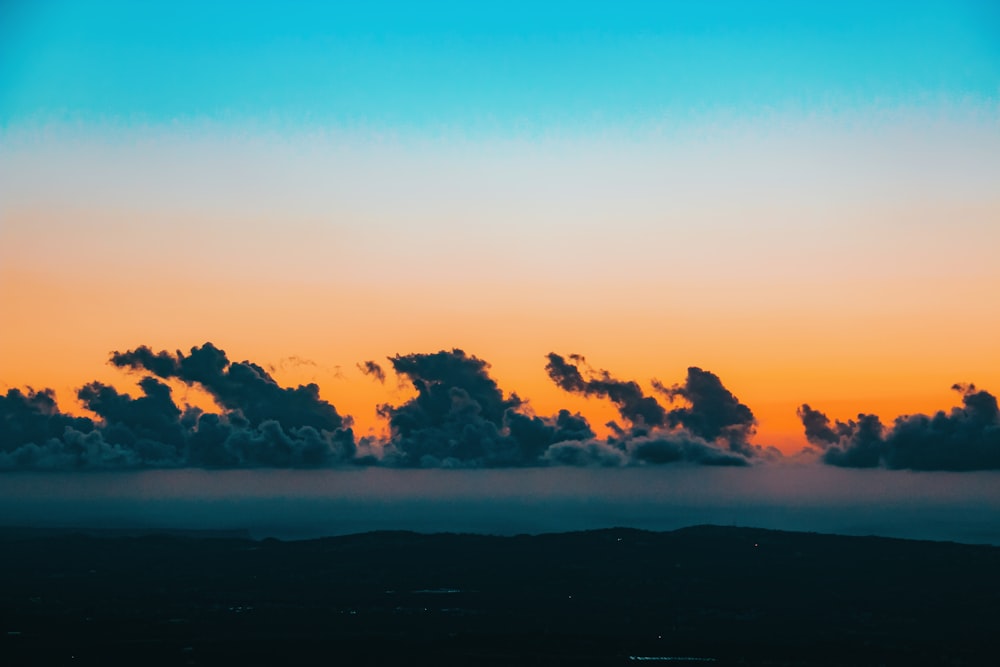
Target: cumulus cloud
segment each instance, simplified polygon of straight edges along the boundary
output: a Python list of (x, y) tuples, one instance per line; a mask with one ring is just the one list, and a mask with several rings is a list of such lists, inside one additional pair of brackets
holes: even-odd
[(236, 413), (214, 414), (191, 408), (185, 418), (194, 424), (190, 432), (187, 462), (192, 465), (210, 468), (223, 467), (316, 467), (335, 465), (351, 461), (355, 453), (355, 446), (350, 430), (321, 431), (309, 426), (286, 426), (274, 420), (268, 420), (255, 427)]
[(59, 411), (53, 390), (48, 389), (37, 391), (29, 389), (25, 392), (15, 388), (0, 397), (0, 469), (28, 468), (33, 469), (56, 469), (101, 468), (111, 466), (133, 466), (139, 462), (138, 454), (129, 448), (106, 442), (97, 424), (88, 418), (70, 416)]
[(185, 442), (185, 434), (180, 422), (181, 411), (172, 400), (170, 387), (151, 377), (145, 377), (138, 383), (144, 395), (137, 398), (122, 394), (112, 387), (96, 382), (89, 383), (78, 391), (78, 398), (89, 409), (101, 417), (104, 422), (99, 430), (105, 442), (132, 450), (141, 462), (166, 465), (174, 464), (182, 459)]
[(94, 430), (94, 423), (87, 417), (74, 417), (60, 412), (54, 393), (50, 388), (37, 391), (29, 388), (26, 392), (13, 387), (0, 397), (0, 447), (7, 451), (32, 443), (37, 444), (60, 438), (68, 428), (85, 434)]
[[(80, 387), (76, 396), (94, 418), (61, 413), (52, 390), (10, 389), (0, 400), (0, 468), (48, 469), (156, 467), (317, 467), (343, 465), (375, 465), (409, 467), (496, 467), (562, 465), (593, 466), (654, 465), (683, 462), (711, 465), (746, 465), (756, 452), (746, 441), (753, 431), (753, 415), (710, 373), (691, 368), (685, 383), (662, 389), (684, 405), (669, 411), (632, 381), (615, 379), (607, 371), (579, 370), (586, 362), (580, 355), (549, 355), (546, 369), (559, 386), (582, 394), (610, 399), (618, 408), (626, 425), (611, 424), (612, 436), (600, 440), (583, 415), (563, 409), (550, 416), (538, 416), (517, 394), (504, 392), (490, 374), (489, 363), (459, 349), (388, 357), (395, 375), (412, 386), (416, 395), (402, 403), (379, 405), (378, 412), (388, 421), (389, 437), (354, 439), (350, 417), (340, 415), (332, 404), (320, 397), (317, 384), (282, 387), (263, 367), (250, 361), (233, 362), (215, 344), (207, 343), (184, 352), (156, 351), (146, 346), (111, 353), (110, 364), (141, 375), (135, 396), (98, 381)], [(208, 411), (175, 403), (169, 380), (199, 386), (214, 398), (219, 408)], [(365, 361), (358, 369), (382, 382), (386, 375), (380, 363)]]
[[(134, 397), (101, 382), (91, 382), (78, 389), (77, 397), (99, 420), (62, 414), (51, 390), (23, 392), (14, 388), (0, 398), (0, 468), (16, 468), (215, 467), (257, 466), (280, 467), (315, 467), (350, 462), (357, 452), (349, 421), (339, 415), (333, 406), (320, 398), (316, 384), (288, 388), (279, 386), (262, 367), (250, 362), (230, 363), (223, 351), (208, 343), (187, 353), (154, 352), (147, 347), (111, 354), (112, 365), (148, 373), (138, 381), (141, 396)], [(181, 409), (174, 401), (169, 386), (152, 375), (205, 387), (223, 409), (216, 414), (193, 408)]]
[(189, 384), (197, 384), (206, 389), (222, 407), (232, 411), (239, 411), (254, 427), (271, 420), (290, 427), (308, 426), (318, 430), (333, 431), (347, 425), (332, 405), (319, 397), (319, 387), (314, 383), (293, 387), (282, 387), (260, 366), (248, 361), (230, 362), (224, 352), (209, 342), (200, 347), (193, 347), (187, 355), (179, 351), (172, 353), (166, 351), (154, 352), (145, 345), (130, 351), (112, 353), (111, 362), (114, 366), (148, 372), (165, 379), (175, 378)]
[(688, 406), (672, 409), (667, 416), (671, 426), (680, 426), (689, 432), (709, 441), (724, 440), (731, 450), (748, 456), (754, 454), (754, 448), (748, 441), (755, 432), (756, 420), (750, 408), (742, 403), (724, 386), (716, 374), (692, 366), (688, 370), (684, 384), (676, 384), (669, 388), (657, 381), (653, 386), (671, 399), (681, 398), (688, 402)]
[[(841, 436), (847, 433), (840, 433), (840, 428), (833, 428), (828, 417), (823, 413), (812, 408), (807, 404), (802, 404), (797, 410), (797, 414), (803, 424), (806, 438), (809, 443), (825, 447), (838, 441)], [(837, 426), (847, 426), (839, 421)]]
[[(554, 417), (542, 417), (526, 414), (513, 410), (508, 410), (504, 417), (511, 437), (519, 443), (520, 448), (529, 459), (535, 459), (543, 455), (555, 444), (570, 442), (588, 442), (596, 437), (588, 422), (582, 415), (563, 409)], [(545, 460), (552, 461), (552, 457), (546, 457)]]
[(1000, 414), (996, 397), (970, 384), (957, 384), (952, 387), (961, 394), (962, 405), (948, 412), (940, 411), (931, 416), (921, 414), (898, 417), (888, 429), (876, 415), (862, 414), (855, 420), (831, 422), (826, 415), (804, 404), (798, 410), (808, 441), (822, 449), (822, 459), (825, 463), (845, 467), (884, 467), (897, 469), (962, 471), (1000, 469)]
[(609, 424), (622, 448), (632, 462), (647, 464), (686, 461), (709, 465), (747, 465), (750, 459), (762, 454), (761, 448), (748, 442), (755, 431), (756, 421), (751, 410), (726, 389), (717, 375), (696, 367), (689, 367), (685, 382), (668, 387), (654, 379), (651, 385), (672, 402), (681, 400), (686, 404), (668, 410), (653, 397), (646, 395), (636, 381), (616, 379), (606, 370), (580, 371), (585, 359), (579, 355), (562, 356), (551, 352), (547, 357), (546, 372), (557, 385), (567, 391), (611, 400), (629, 425), (627, 430), (614, 423)]
[(406, 466), (424, 466), (520, 465), (532, 462), (537, 455), (509, 434), (505, 426), (505, 414), (523, 403), (514, 393), (506, 397), (489, 374), (487, 363), (458, 349), (427, 354), (398, 355), (388, 358), (396, 374), (409, 380), (417, 393), (415, 397), (397, 406), (385, 404), (379, 408), (380, 413), (389, 420), (391, 435), (386, 447), (388, 463)]

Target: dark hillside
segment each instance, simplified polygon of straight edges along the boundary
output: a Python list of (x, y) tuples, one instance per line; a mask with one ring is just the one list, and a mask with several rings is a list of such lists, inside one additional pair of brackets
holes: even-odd
[(703, 526), (663, 534), (624, 529), (514, 537), (383, 532), (297, 542), (188, 535), (103, 535), (7, 533), (0, 538), (0, 650), (4, 665), (363, 664), (626, 664), (634, 657), (700, 657), (721, 665), (990, 665), (1000, 646), (996, 630), (1000, 614), (1000, 548), (968, 545)]

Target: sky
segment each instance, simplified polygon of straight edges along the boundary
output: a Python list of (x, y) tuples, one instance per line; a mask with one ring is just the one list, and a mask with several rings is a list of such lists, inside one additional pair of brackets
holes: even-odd
[[(0, 385), (9, 410), (46, 416), (58, 447), (8, 434), (7, 462), (62, 461), (66, 427), (117, 460), (175, 464), (195, 459), (155, 448), (133, 453), (163, 419), (182, 449), (204, 428), (155, 398), (168, 386), (176, 403), (220, 414), (227, 451), (198, 459), (201, 465), (272, 461), (257, 450), (272, 419), (296, 442), (350, 427), (352, 436), (322, 435), (331, 458), (366, 456), (414, 465), (575, 459), (577, 449), (531, 450), (502, 411), (540, 419), (546, 447), (577, 442), (584, 461), (649, 461), (666, 455), (703, 462), (795, 457), (807, 444), (834, 465), (962, 469), (999, 466), (995, 392), (1000, 390), (1000, 262), (1000, 10), (991, 2), (698, 3), (358, 3), (8, 2), (0, 4)], [(429, 429), (436, 438), (472, 433), (500, 449), (440, 452), (423, 440)], [(221, 364), (212, 378), (184, 366), (195, 347)], [(562, 429), (555, 414), (584, 416), (589, 430)], [(58, 418), (31, 391), (54, 389)], [(260, 395), (283, 406), (250, 418)], [(963, 455), (927, 453), (950, 437)], [(374, 360), (387, 376), (383, 383), (357, 365)], [(863, 413), (882, 417), (873, 439), (868, 438)], [(447, 416), (427, 406), (451, 395)], [(293, 387), (315, 383), (321, 399)]]

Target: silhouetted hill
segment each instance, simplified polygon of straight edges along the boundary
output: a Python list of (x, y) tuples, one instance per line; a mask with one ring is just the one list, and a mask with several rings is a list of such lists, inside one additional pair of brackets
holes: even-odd
[(185, 535), (93, 535), (0, 531), (0, 654), (4, 665), (68, 664), (121, 665), (226, 664), (626, 664), (636, 657), (711, 657), (717, 665), (993, 665), (1000, 643), (996, 630), (1000, 592), (1000, 547), (784, 532), (757, 529), (701, 526), (665, 533), (625, 529), (515, 537), (380, 532), (296, 542)]

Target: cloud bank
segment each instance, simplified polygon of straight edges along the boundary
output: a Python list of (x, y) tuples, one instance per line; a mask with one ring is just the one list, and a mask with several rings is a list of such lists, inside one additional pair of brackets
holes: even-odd
[[(655, 379), (649, 384), (660, 400), (633, 380), (615, 378), (609, 371), (590, 368), (583, 356), (548, 353), (545, 369), (553, 383), (568, 392), (612, 402), (621, 419), (607, 423), (612, 435), (599, 439), (585, 416), (563, 409), (550, 416), (536, 415), (527, 401), (503, 390), (491, 376), (489, 363), (460, 349), (392, 356), (385, 367), (372, 360), (357, 364), (359, 371), (384, 384), (389, 371), (415, 391), (411, 399), (377, 406), (388, 427), (386, 436), (355, 438), (351, 420), (321, 396), (316, 383), (283, 387), (260, 365), (247, 361), (231, 361), (223, 350), (209, 342), (185, 352), (155, 351), (146, 346), (110, 354), (111, 365), (139, 375), (136, 396), (99, 382), (86, 383), (75, 394), (91, 417), (62, 412), (51, 389), (13, 388), (0, 397), (0, 470), (28, 469), (41, 470), (139, 468), (317, 468), (343, 466), (376, 466), (402, 468), (457, 468), (563, 466), (618, 467), (681, 463), (710, 466), (743, 466), (780, 457), (779, 451), (752, 443), (757, 423), (752, 410), (727, 389), (716, 374), (691, 366), (683, 381), (669, 386)], [(874, 414), (859, 414), (856, 420), (836, 421), (805, 403), (797, 409), (808, 440), (825, 464), (841, 467), (963, 471), (1000, 469), (1000, 410), (995, 396), (970, 384), (958, 384), (962, 406), (931, 415), (900, 416), (888, 427)], [(200, 387), (215, 400), (216, 410), (177, 405), (169, 381)]]
[[(689, 367), (685, 382), (668, 388), (655, 379), (651, 386), (667, 397), (672, 405), (679, 400), (686, 404), (668, 410), (653, 397), (645, 394), (636, 381), (615, 379), (607, 370), (589, 371), (585, 374), (579, 367), (587, 362), (581, 355), (571, 355), (567, 358), (550, 352), (546, 369), (551, 379), (566, 391), (609, 399), (618, 409), (627, 426), (623, 427), (615, 423), (609, 424), (618, 436), (612, 440), (633, 461), (648, 463), (665, 463), (685, 461), (709, 465), (747, 465), (755, 458), (767, 455), (776, 456), (776, 450), (766, 452), (748, 441), (755, 431), (756, 421), (751, 410), (726, 389), (716, 375), (696, 367)], [(606, 460), (605, 451), (599, 458)]]
[[(95, 381), (80, 387), (76, 396), (98, 419), (69, 416), (58, 409), (52, 390), (10, 390), (0, 398), (0, 468), (83, 469), (154, 467), (161, 468), (194, 466), (212, 468), (245, 467), (315, 467), (341, 464), (356, 459), (357, 448), (349, 420), (339, 415), (333, 405), (319, 398), (319, 386), (312, 384), (290, 388), (282, 387), (261, 367), (248, 361), (230, 362), (223, 351), (208, 343), (184, 353), (153, 352), (148, 346), (111, 354), (112, 365), (145, 373), (138, 383), (142, 394), (137, 398)], [(215, 400), (221, 409), (217, 414), (188, 406), (182, 409), (173, 400), (170, 387), (156, 378), (173, 379), (204, 388)]]
[[(381, 438), (355, 438), (350, 417), (341, 415), (332, 404), (320, 397), (317, 384), (282, 387), (262, 366), (249, 361), (231, 361), (223, 350), (209, 342), (185, 352), (156, 351), (146, 346), (110, 354), (111, 365), (141, 375), (136, 396), (96, 381), (80, 387), (76, 396), (93, 417), (74, 416), (61, 411), (52, 390), (10, 389), (0, 399), (0, 469), (213, 468), (309, 468), (368, 465), (404, 468), (656, 465), (681, 462), (708, 465), (749, 465), (763, 450), (749, 443), (755, 422), (751, 411), (724, 388), (716, 375), (692, 367), (685, 382), (667, 389), (656, 383), (671, 401), (685, 404), (668, 410), (633, 381), (616, 380), (607, 371), (581, 372), (582, 356), (549, 354), (547, 369), (554, 382), (565, 390), (612, 401), (618, 408), (624, 424), (612, 423), (613, 436), (599, 440), (585, 416), (563, 409), (550, 416), (539, 416), (515, 393), (505, 393), (490, 375), (488, 363), (459, 349), (389, 357), (387, 368), (371, 360), (357, 364), (361, 372), (384, 384), (389, 369), (416, 394), (402, 403), (380, 405), (377, 412), (387, 420), (388, 434)], [(215, 400), (217, 411), (176, 404), (168, 380), (202, 388)]]
[(821, 458), (825, 463), (843, 467), (866, 468), (882, 467), (896, 469), (964, 471), (1000, 469), (1000, 413), (996, 397), (972, 384), (956, 384), (952, 388), (961, 394), (962, 406), (930, 416), (922, 414), (902, 416), (887, 428), (876, 414), (859, 414), (857, 420), (831, 422), (825, 414), (803, 403), (797, 411), (804, 426), (807, 440), (821, 450)]

